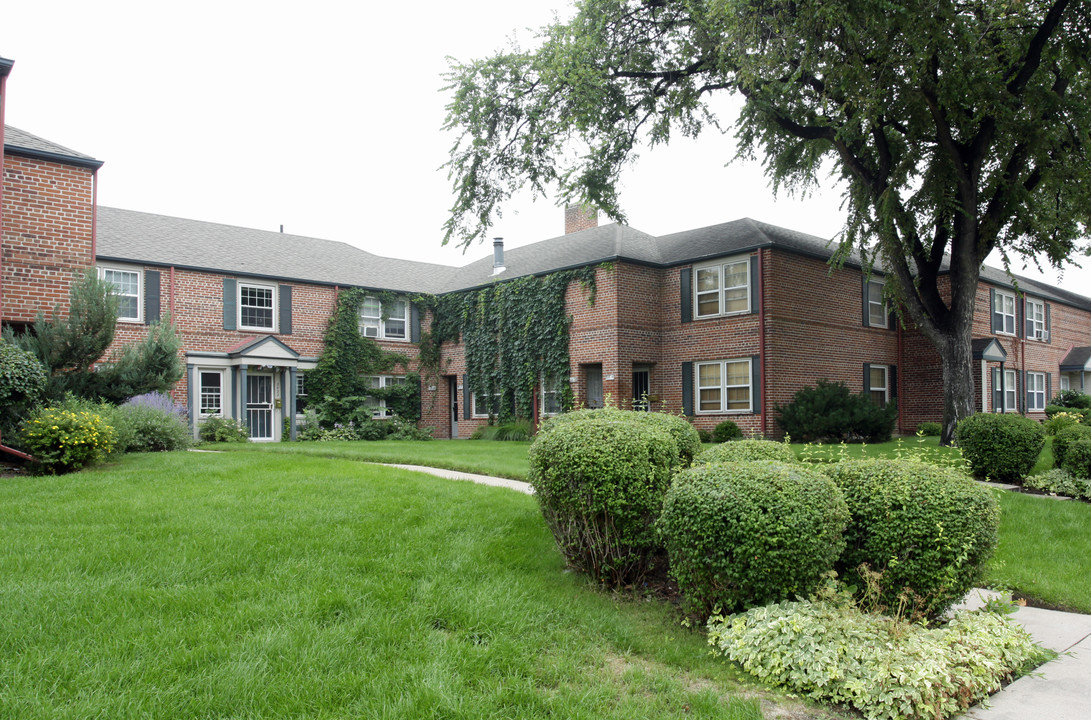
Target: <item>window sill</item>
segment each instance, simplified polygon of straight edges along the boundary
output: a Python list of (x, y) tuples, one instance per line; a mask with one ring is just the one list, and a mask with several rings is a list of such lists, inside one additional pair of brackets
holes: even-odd
[(694, 315), (694, 320), (711, 320), (748, 315), (753, 314), (752, 310), (748, 309), (743, 311), (736, 311), (728, 313), (721, 313), (713, 315)]

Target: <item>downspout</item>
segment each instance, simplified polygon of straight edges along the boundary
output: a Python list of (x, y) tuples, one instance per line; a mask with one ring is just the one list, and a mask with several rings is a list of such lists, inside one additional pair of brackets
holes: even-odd
[(95, 267), (97, 255), (97, 177), (98, 167), (92, 171), (92, 214), (91, 237), (91, 260), (90, 264), (93, 269)]
[(763, 249), (758, 248), (758, 277), (759, 297), (757, 298), (758, 306), (759, 336), (759, 374), (760, 386), (759, 393), (761, 410), (759, 420), (762, 437), (766, 434), (767, 403), (766, 382), (766, 349), (764, 299), (765, 293), (763, 260), (764, 256)]

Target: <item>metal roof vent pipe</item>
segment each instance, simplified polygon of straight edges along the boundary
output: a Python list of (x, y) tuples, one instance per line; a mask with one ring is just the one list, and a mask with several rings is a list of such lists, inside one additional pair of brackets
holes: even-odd
[(493, 240), (494, 257), (493, 274), (494, 276), (504, 272), (505, 269), (503, 237), (498, 237)]

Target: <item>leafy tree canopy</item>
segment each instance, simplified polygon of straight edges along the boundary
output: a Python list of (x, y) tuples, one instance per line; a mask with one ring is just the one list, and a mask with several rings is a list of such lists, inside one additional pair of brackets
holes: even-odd
[(456, 195), (445, 236), (466, 245), (481, 238), (513, 192), (528, 186), (538, 194), (557, 186), (563, 201), (587, 201), (623, 222), (617, 182), (641, 143), (653, 145), (719, 127), (706, 102), (715, 92), (739, 92), (746, 100), (735, 126), (742, 156), (762, 155), (774, 189), (807, 192), (828, 160), (845, 183), (847, 216), (841, 251), (857, 250), (868, 264), (877, 259), (891, 276), (886, 289), (941, 353), (948, 399), (946, 436), (957, 418), (971, 413), (970, 330), (979, 268), (994, 248), (1007, 257), (1042, 255), (1058, 267), (1080, 248), (1091, 218), (1091, 167), (1087, 155), (1091, 118), (1091, 4), (1082, 0), (580, 0), (573, 20), (544, 27), (535, 51), (512, 49), (481, 60), (451, 66), (447, 128), (460, 133), (448, 163)]

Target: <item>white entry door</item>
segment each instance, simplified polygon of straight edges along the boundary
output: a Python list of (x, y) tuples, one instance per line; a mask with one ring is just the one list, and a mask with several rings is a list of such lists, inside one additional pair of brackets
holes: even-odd
[(273, 441), (273, 377), (269, 374), (247, 374), (246, 403), (246, 419), (251, 439), (255, 441)]

